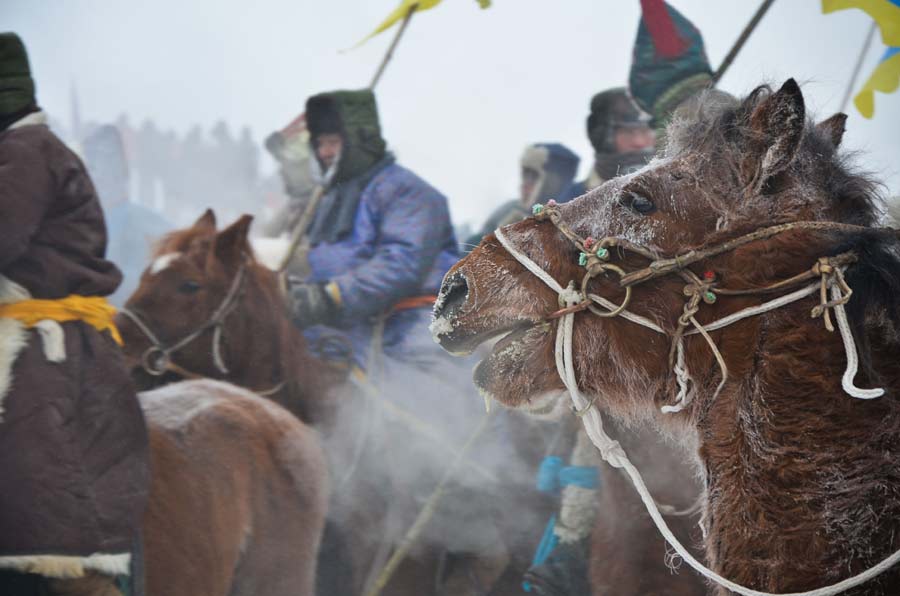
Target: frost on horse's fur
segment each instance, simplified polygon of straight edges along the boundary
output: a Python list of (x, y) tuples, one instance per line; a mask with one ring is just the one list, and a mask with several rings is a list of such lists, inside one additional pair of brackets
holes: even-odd
[[(859, 386), (887, 388), (885, 397), (863, 401), (847, 396), (840, 385), (846, 362), (841, 338), (809, 315), (817, 296), (751, 318), (712, 333), (730, 372), (722, 392), (714, 395), (722, 375), (708, 346), (698, 335), (685, 338), (685, 361), (696, 382), (696, 397), (682, 413), (662, 415), (659, 406), (672, 402), (674, 383), (667, 338), (623, 320), (576, 313), (572, 344), (576, 377), (583, 394), (596, 397), (596, 407), (635, 427), (647, 421), (691, 450), (706, 487), (703, 520), (706, 565), (729, 579), (757, 590), (779, 593), (809, 590), (831, 584), (872, 566), (900, 548), (900, 366), (900, 237), (874, 229), (882, 218), (876, 184), (851, 168), (839, 147), (846, 117), (840, 114), (814, 125), (806, 119), (802, 93), (792, 80), (777, 91), (762, 86), (740, 101), (712, 91), (680, 109), (668, 131), (664, 157), (633, 174), (614, 180), (559, 208), (560, 219), (580, 236), (625, 238), (665, 258), (721, 243), (769, 225), (799, 221), (824, 221), (857, 226), (846, 231), (793, 231), (732, 250), (691, 267), (696, 276), (711, 268), (724, 289), (762, 288), (810, 270), (819, 258), (853, 251), (858, 259), (847, 268), (846, 278), (854, 293), (846, 308), (860, 356)], [(453, 338), (490, 335), (486, 325), (540, 317), (556, 309), (556, 296), (511, 257), (485, 242), (454, 268), (476, 294), (493, 298), (461, 308)], [(531, 338), (528, 366), (516, 366), (508, 359), (523, 355), (494, 350), (476, 378), (482, 389), (507, 406), (526, 408), (532, 398), (563, 387), (553, 362), (555, 326), (541, 338)], [(585, 275), (577, 265), (577, 251), (551, 222), (531, 219), (509, 227), (506, 233), (521, 251), (562, 284)], [(672, 333), (685, 306), (684, 279), (670, 274), (635, 286), (629, 309)], [(697, 319), (706, 323), (762, 303), (768, 297), (721, 295), (713, 304), (702, 304)], [(877, 596), (900, 593), (900, 569), (894, 568), (852, 593)], [(648, 266), (646, 258), (626, 249), (612, 249), (612, 261), (628, 272)], [(614, 300), (623, 292), (611, 278), (592, 280), (592, 291)], [(628, 206), (633, 194), (648, 198), (656, 209), (639, 214)]]

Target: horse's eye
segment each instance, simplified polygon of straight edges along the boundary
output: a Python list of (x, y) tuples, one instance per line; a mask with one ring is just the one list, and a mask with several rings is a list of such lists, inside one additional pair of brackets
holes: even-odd
[(201, 288), (200, 284), (192, 280), (186, 280), (179, 286), (178, 291), (183, 294), (194, 294)]
[(653, 202), (649, 199), (641, 195), (632, 192), (627, 194), (624, 198), (623, 203), (637, 213), (643, 215), (648, 215), (655, 211), (656, 208)]

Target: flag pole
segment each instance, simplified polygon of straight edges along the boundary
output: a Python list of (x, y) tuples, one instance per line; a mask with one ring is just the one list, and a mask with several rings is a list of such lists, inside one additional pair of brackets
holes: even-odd
[(731, 65), (734, 59), (746, 42), (760, 21), (774, 2), (774, 0), (764, 0), (740, 35), (718, 68), (713, 75), (712, 80), (714, 84), (718, 82)]
[(841, 102), (839, 112), (845, 112), (857, 79), (865, 58), (869, 50), (877, 28), (877, 23), (873, 21), (868, 32), (865, 40), (857, 60), (843, 98)]
[(418, 6), (418, 3), (414, 3), (408, 10), (395, 36), (387, 50), (385, 55), (376, 72), (369, 86), (369, 90), (373, 90), (379, 81), (387, 65), (391, 59), (394, 51), (405, 31), (410, 21)]
[[(320, 201), (325, 193), (323, 185), (317, 185), (314, 190), (312, 196), (295, 228), (295, 232), (290, 242), (289, 247), (278, 268), (278, 273), (284, 273), (292, 260), (295, 252), (301, 245), (307, 237), (307, 229), (315, 216)], [(408, 10), (377, 71), (368, 88), (373, 91), (392, 56), (394, 51), (418, 6), (416, 2)]]

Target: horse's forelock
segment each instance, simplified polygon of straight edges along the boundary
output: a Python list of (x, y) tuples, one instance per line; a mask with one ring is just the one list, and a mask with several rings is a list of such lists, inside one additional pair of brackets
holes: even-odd
[[(205, 258), (213, 248), (216, 231), (195, 227), (173, 231), (163, 236), (154, 243), (151, 252), (151, 258), (156, 259), (165, 255), (179, 253), (189, 257), (198, 258)], [(248, 243), (244, 250), (244, 255), (248, 264), (256, 265), (258, 262), (252, 244)]]
[(152, 251), (152, 256), (157, 257), (174, 252), (187, 253), (193, 248), (205, 246), (211, 246), (214, 232), (193, 227), (185, 229), (172, 231), (160, 238), (154, 245)]

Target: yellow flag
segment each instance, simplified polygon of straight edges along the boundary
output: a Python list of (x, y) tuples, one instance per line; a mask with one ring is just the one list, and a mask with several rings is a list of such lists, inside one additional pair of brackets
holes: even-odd
[[(365, 38), (358, 43), (353, 47), (358, 47), (377, 35), (385, 31), (404, 19), (410, 11), (419, 12), (433, 8), (439, 4), (443, 0), (401, 0), (400, 5), (389, 14), (376, 29)], [(476, 0), (482, 9), (488, 8), (491, 4), (491, 0)]]
[(854, 8), (862, 10), (875, 20), (879, 27), (883, 43), (887, 46), (900, 46), (900, 0), (822, 0), (822, 11), (827, 14), (836, 11)]
[(888, 94), (896, 91), (900, 85), (900, 47), (893, 47), (887, 49), (870, 77), (861, 90), (854, 98), (854, 104), (863, 116), (870, 119), (874, 116), (874, 95), (875, 91)]

